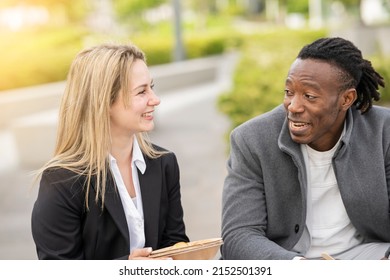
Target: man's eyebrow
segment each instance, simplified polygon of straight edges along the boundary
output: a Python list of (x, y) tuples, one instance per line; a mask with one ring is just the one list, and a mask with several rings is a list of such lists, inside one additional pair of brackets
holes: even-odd
[[(303, 85), (311, 87), (318, 90), (321, 90), (321, 88), (317, 82), (313, 82), (309, 80), (304, 80), (300, 82), (303, 84)], [(286, 84), (291, 84), (292, 82), (293, 81), (289, 78), (286, 78), (285, 83)]]
[(308, 86), (317, 90), (321, 90), (321, 88), (319, 84), (315, 82), (307, 81), (302, 81), (302, 83), (306, 86)]

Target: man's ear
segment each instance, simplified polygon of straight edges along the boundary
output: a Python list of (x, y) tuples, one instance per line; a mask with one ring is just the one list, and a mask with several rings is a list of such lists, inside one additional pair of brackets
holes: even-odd
[(353, 105), (357, 98), (357, 94), (356, 89), (352, 88), (346, 90), (342, 93), (341, 100), (341, 106), (342, 110), (346, 111), (347, 110)]

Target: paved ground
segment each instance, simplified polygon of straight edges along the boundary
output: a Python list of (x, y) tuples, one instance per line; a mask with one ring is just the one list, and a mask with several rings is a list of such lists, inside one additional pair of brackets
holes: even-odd
[[(236, 57), (231, 55), (224, 63), (220, 77), (215, 82), (174, 92), (161, 96), (162, 102), (156, 116), (156, 130), (150, 135), (153, 141), (175, 152), (178, 158), (181, 171), (182, 201), (185, 213), (185, 220), (188, 234), (191, 240), (220, 237), (221, 192), (226, 171), (225, 166), (227, 155), (227, 145), (225, 136), (229, 128), (229, 123), (226, 117), (219, 113), (216, 108), (216, 100), (218, 95), (230, 86), (230, 76)], [(12, 155), (12, 142), (7, 131), (0, 131), (1, 154), (8, 155), (0, 160), (0, 259), (27, 260), (36, 258), (35, 249), (30, 230), (30, 219), (31, 211), (36, 195), (36, 189), (31, 184), (31, 177), (27, 170), (21, 170), (13, 160)]]

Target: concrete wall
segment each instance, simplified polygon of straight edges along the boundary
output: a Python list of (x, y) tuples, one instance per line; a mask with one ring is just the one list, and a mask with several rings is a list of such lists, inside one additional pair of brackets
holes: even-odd
[(60, 103), (60, 99), (64, 89), (65, 82), (57, 82), (59, 83), (54, 83), (5, 91), (0, 92), (0, 129), (7, 127), (16, 119), (23, 116), (27, 116), (36, 113), (58, 107)]

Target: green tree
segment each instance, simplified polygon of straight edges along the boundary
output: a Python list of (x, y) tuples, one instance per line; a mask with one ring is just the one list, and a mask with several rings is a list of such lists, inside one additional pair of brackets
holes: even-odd
[(288, 13), (299, 13), (307, 15), (308, 14), (309, 6), (309, 0), (296, 0), (294, 1), (286, 1), (286, 9)]

